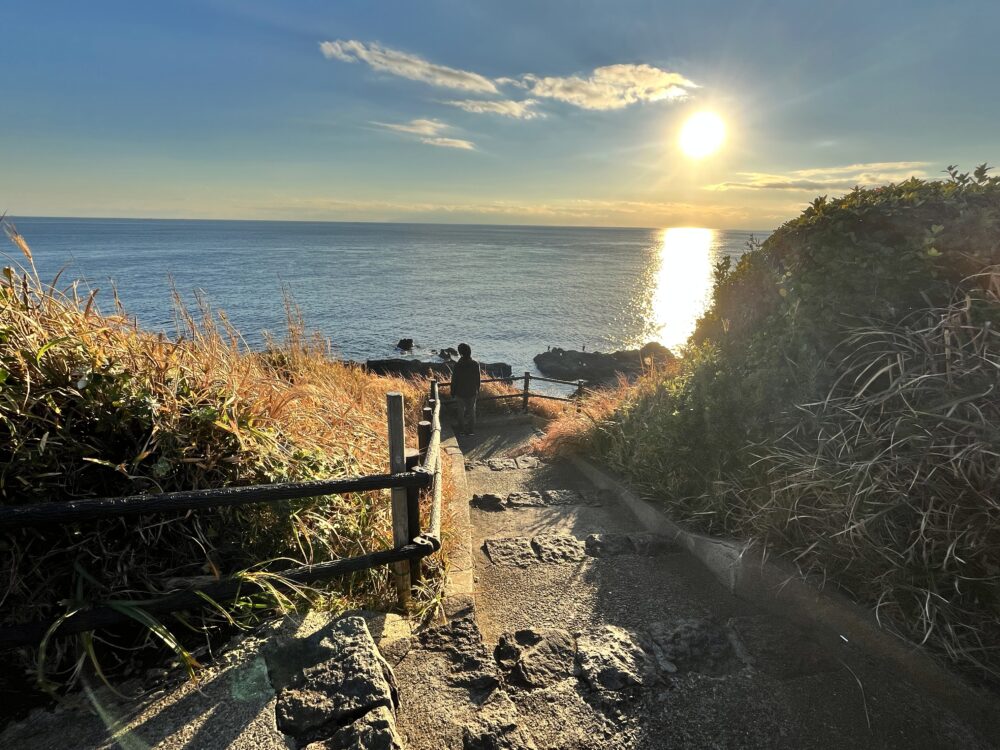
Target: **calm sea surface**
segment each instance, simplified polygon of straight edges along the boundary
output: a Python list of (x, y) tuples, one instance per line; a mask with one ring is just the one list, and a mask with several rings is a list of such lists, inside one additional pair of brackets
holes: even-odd
[[(48, 281), (63, 269), (60, 286), (81, 278), (84, 288), (98, 288), (102, 309), (110, 309), (114, 284), (128, 310), (147, 328), (173, 330), (171, 283), (189, 300), (198, 291), (227, 316), (251, 345), (260, 345), (265, 330), (281, 334), (284, 323), (282, 289), (288, 290), (303, 312), (308, 327), (322, 332), (344, 358), (359, 359), (393, 356), (394, 343), (403, 336), (415, 339), (418, 357), (432, 358), (428, 350), (468, 341), (481, 361), (508, 361), (516, 371), (533, 370), (532, 357), (549, 346), (609, 351), (656, 340), (674, 348), (686, 339), (705, 304), (714, 263), (723, 255), (739, 257), (752, 235), (761, 241), (770, 233), (683, 228), (661, 230), (403, 224), (23, 218), (15, 222), (33, 250), (39, 273)], [(12, 257), (16, 250), (10, 245), (3, 251)]]

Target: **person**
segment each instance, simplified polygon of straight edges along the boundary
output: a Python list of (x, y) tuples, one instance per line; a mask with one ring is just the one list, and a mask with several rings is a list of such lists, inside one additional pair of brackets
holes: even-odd
[(480, 367), (479, 363), (471, 357), (471, 347), (465, 343), (460, 343), (458, 347), (459, 358), (452, 371), (451, 391), (457, 411), (459, 433), (469, 435), (474, 434), (476, 415), (476, 403), (481, 384)]

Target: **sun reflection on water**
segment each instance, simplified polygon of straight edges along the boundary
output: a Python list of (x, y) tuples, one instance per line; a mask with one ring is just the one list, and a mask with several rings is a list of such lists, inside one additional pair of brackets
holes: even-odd
[(714, 229), (681, 227), (663, 230), (658, 252), (659, 260), (650, 302), (650, 334), (668, 348), (675, 349), (685, 343), (693, 331), (697, 320), (704, 311), (711, 292), (714, 265), (719, 254)]

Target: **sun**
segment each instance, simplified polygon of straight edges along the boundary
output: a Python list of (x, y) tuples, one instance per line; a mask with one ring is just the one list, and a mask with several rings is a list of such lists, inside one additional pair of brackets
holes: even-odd
[(684, 154), (693, 159), (700, 159), (715, 153), (722, 145), (725, 139), (726, 132), (725, 123), (716, 113), (704, 111), (692, 115), (685, 123), (680, 132), (679, 145)]

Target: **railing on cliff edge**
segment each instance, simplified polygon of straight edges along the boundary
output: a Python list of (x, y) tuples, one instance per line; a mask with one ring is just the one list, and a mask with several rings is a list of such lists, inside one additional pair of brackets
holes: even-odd
[[(404, 609), (410, 600), (412, 588), (421, 581), (420, 560), (440, 550), (442, 489), (440, 401), (437, 382), (433, 379), (417, 430), (418, 448), (408, 450), (405, 445), (404, 399), (402, 393), (387, 393), (387, 414), (389, 445), (389, 473), (305, 482), (214, 489), (112, 498), (100, 498), (0, 508), (0, 530), (58, 524), (74, 524), (103, 518), (152, 513), (185, 512), (215, 507), (229, 507), (254, 503), (269, 503), (333, 494), (391, 489), (393, 548), (354, 557), (279, 570), (280, 577), (268, 580), (268, 587), (287, 587), (319, 581), (384, 565), (392, 565), (398, 600)], [(236, 576), (197, 588), (178, 591), (152, 599), (110, 603), (74, 611), (55, 619), (2, 626), (0, 630), (0, 649), (39, 644), (46, 636), (63, 636), (135, 622), (135, 615), (125, 611), (125, 605), (155, 614), (205, 607), (211, 602), (225, 601), (262, 591), (264, 587), (253, 580)], [(427, 531), (421, 530), (420, 491), (427, 491), (431, 503)]]
[[(522, 411), (527, 412), (529, 408), (530, 399), (550, 400), (575, 403), (577, 412), (581, 410), (579, 398), (549, 395), (531, 391), (530, 386), (531, 381), (536, 381), (577, 387), (577, 395), (592, 390), (587, 388), (584, 380), (572, 381), (550, 378), (532, 374), (527, 371), (520, 377), (492, 378), (480, 380), (481, 384), (498, 383), (513, 385), (514, 381), (523, 381), (521, 392), (488, 396), (479, 396), (476, 401), (490, 401), (512, 399), (522, 399)], [(451, 381), (443, 381), (439, 383), (440, 387), (451, 387)]]

